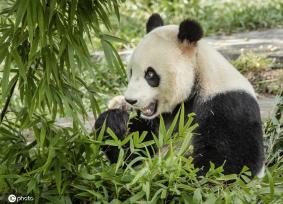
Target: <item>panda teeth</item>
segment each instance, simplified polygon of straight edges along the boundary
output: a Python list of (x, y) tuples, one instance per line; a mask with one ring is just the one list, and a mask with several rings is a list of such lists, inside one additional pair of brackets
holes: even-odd
[(152, 113), (153, 112), (149, 109), (151, 108), (147, 108), (145, 111), (147, 115), (148, 113), (148, 115)]
[(144, 107), (141, 109), (143, 113), (146, 113), (144, 114), (148, 115), (152, 113), (152, 111), (149, 106), (148, 107)]
[(144, 115), (149, 116), (153, 115), (154, 111), (155, 111), (155, 107), (156, 103), (150, 103), (148, 106), (141, 108), (141, 112), (142, 111)]

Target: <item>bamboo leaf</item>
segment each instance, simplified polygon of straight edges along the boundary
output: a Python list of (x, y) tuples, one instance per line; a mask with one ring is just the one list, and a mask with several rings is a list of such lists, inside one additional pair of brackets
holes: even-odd
[(180, 112), (179, 128), (179, 130), (180, 134), (184, 133), (183, 132), (185, 120), (185, 109), (184, 111), (185, 107), (184, 109), (184, 104), (183, 102), (180, 108), (181, 109)]
[(15, 29), (16, 32), (16, 30), (22, 21), (23, 18), (26, 13), (27, 7), (29, 3), (30, 0), (17, 0), (17, 8), (16, 17), (14, 29)]
[(28, 194), (33, 191), (35, 190), (36, 186), (36, 180), (33, 178), (28, 182), (27, 187), (27, 192)]
[(55, 156), (55, 151), (53, 147), (51, 146), (49, 146), (48, 156), (46, 161), (42, 168), (43, 170), (43, 174), (45, 174), (50, 166)]
[(22, 78), (26, 81), (27, 80), (26, 73), (26, 69), (24, 64), (17, 50), (13, 50), (11, 54), (12, 54), (13, 58), (15, 61), (18, 68), (19, 74), (21, 77)]
[(49, 13), (48, 23), (50, 27), (50, 23), (53, 16), (55, 12), (56, 4), (56, 0), (50, 0)]
[(46, 127), (42, 127), (40, 133), (40, 144), (43, 149), (45, 141), (46, 135)]
[(1, 83), (2, 87), (2, 100), (4, 101), (7, 95), (9, 80), (11, 65), (11, 57), (12, 56), (8, 55), (5, 62), (3, 76)]
[(62, 173), (60, 164), (58, 164), (60, 162), (57, 162), (57, 166), (56, 164), (55, 167), (55, 180), (58, 193), (61, 194), (61, 189), (62, 177)]
[(113, 5), (115, 13), (115, 14), (117, 17), (118, 21), (120, 21), (120, 14), (119, 9), (119, 5), (117, 1), (118, 0), (113, 0)]
[(124, 151), (122, 147), (119, 152), (119, 154), (118, 159), (116, 164), (115, 173), (117, 173), (118, 169), (122, 166), (124, 159)]
[(69, 20), (69, 24), (72, 25), (75, 18), (75, 14), (77, 13), (75, 13), (77, 8), (78, 0), (72, 0), (70, 6)]
[(33, 3), (34, 5), (33, 1), (29, 0), (27, 1), (30, 1), (27, 7), (27, 23), (28, 27), (29, 39), (31, 46), (33, 43), (34, 34), (35, 26), (35, 22), (33, 20), (33, 16), (36, 14), (32, 12), (34, 11), (33, 8)]
[(40, 43), (42, 47), (45, 47), (46, 43), (45, 27), (45, 15), (42, 7), (41, 4), (38, 4), (37, 7), (38, 14), (38, 18), (37, 20), (39, 28), (41, 38), (40, 36)]
[(0, 45), (0, 65), (7, 56), (7, 53), (9, 53), (7, 48), (7, 44), (4, 44)]
[(116, 37), (116, 36), (109, 35), (107, 34), (103, 34), (102, 36), (103, 40), (111, 42), (117, 42), (124, 43), (128, 43), (128, 41), (124, 39)]

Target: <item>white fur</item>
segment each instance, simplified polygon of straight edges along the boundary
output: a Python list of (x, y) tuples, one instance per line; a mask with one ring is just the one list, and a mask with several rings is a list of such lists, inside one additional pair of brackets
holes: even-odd
[[(224, 93), (233, 90), (240, 90), (245, 91), (255, 97), (255, 93), (250, 83), (218, 52), (207, 44), (204, 40), (200, 40), (195, 46), (184, 43), (180, 43), (177, 38), (179, 27), (174, 25), (169, 25), (156, 28), (145, 36), (139, 44), (132, 55), (128, 67), (128, 76), (132, 68), (132, 75), (129, 79), (128, 87), (124, 95), (128, 99), (133, 99), (138, 101), (134, 108), (141, 108), (147, 106), (153, 101), (158, 100), (158, 108), (156, 114), (147, 119), (151, 119), (164, 112), (171, 112), (177, 104), (188, 98), (191, 92), (196, 74), (198, 75), (200, 89), (199, 94), (203, 96), (204, 100), (207, 100), (219, 93)], [(160, 76), (160, 85), (154, 88), (148, 85), (144, 77), (145, 72), (148, 67), (152, 67)]]
[(123, 95), (119, 95), (114, 97), (108, 102), (108, 109), (118, 109), (129, 110), (130, 108), (130, 107), (126, 101), (125, 102), (125, 97)]
[(256, 98), (256, 95), (251, 85), (247, 79), (241, 75), (239, 71), (234, 68), (220, 53), (213, 48), (208, 45), (203, 39), (198, 42), (197, 61), (197, 70), (200, 79), (201, 93), (204, 97), (211, 97), (219, 93), (224, 93), (228, 91), (235, 90), (241, 90), (245, 91), (250, 94)]
[[(149, 118), (153, 118), (163, 112), (171, 112), (177, 104), (185, 100), (189, 96), (194, 80), (194, 74), (193, 61), (180, 49), (177, 37), (178, 26), (165, 26), (158, 28), (146, 35), (144, 39), (142, 40), (133, 53), (128, 66), (128, 74), (130, 69), (132, 69), (132, 75), (129, 79), (128, 87), (125, 93), (125, 98), (134, 99), (139, 101), (135, 105), (136, 108), (141, 108), (147, 106), (155, 100), (158, 100), (158, 109), (156, 114)], [(159, 86), (154, 88), (148, 85), (148, 84), (144, 78), (144, 73), (148, 67), (154, 68), (161, 78)]]

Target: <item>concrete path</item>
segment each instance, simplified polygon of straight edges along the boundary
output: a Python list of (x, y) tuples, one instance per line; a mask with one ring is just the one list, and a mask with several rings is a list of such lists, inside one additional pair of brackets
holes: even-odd
[(232, 60), (236, 59), (241, 53), (247, 51), (251, 51), (258, 54), (262, 54), (269, 57), (274, 58), (281, 63), (283, 62), (283, 29), (268, 29), (270, 30), (248, 32), (235, 34), (227, 36), (217, 36), (207, 37), (206, 40), (212, 45), (218, 49), (227, 59)]

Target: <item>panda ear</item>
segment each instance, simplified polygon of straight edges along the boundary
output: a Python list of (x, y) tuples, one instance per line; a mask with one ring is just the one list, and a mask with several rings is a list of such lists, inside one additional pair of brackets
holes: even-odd
[(186, 40), (190, 43), (195, 43), (200, 40), (203, 36), (203, 30), (200, 24), (196, 21), (187, 19), (187, 20), (182, 21), (179, 27), (179, 31), (178, 36), (179, 41), (182, 42), (185, 40)]
[(151, 15), (148, 20), (146, 24), (146, 33), (148, 33), (157, 27), (162, 26), (164, 25), (163, 21), (161, 17), (158, 13), (155, 13)]

